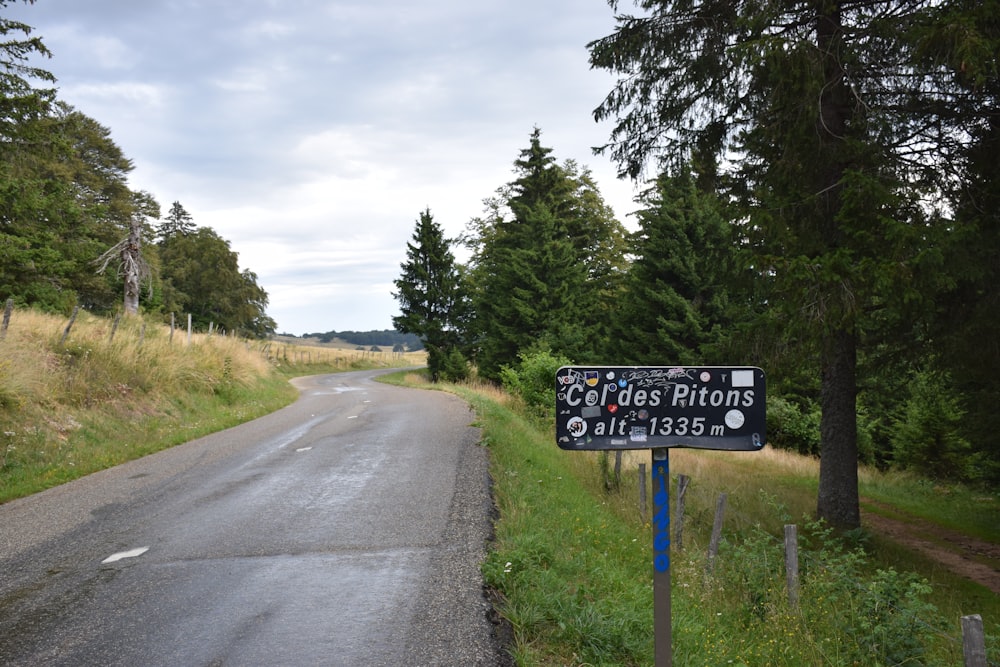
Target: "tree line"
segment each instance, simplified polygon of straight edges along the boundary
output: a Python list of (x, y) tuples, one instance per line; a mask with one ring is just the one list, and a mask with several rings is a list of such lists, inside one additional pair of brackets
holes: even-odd
[[(615, 31), (588, 44), (591, 66), (616, 74), (617, 81), (593, 114), (614, 124), (608, 144), (597, 149), (644, 188), (636, 200), (636, 231), (628, 232), (614, 217), (586, 169), (571, 161), (558, 163), (536, 129), (514, 163), (513, 179), (498, 189), (459, 239), (446, 239), (429, 209), (420, 213), (396, 289), (401, 311), (395, 326), (423, 337), (433, 377), (450, 379), (474, 372), (491, 381), (541, 352), (578, 364), (665, 365), (760, 365), (768, 374), (769, 443), (821, 458), (817, 515), (843, 527), (860, 525), (857, 462), (911, 470), (928, 477), (994, 486), (1000, 479), (1000, 412), (1000, 345), (995, 331), (1000, 300), (1000, 148), (998, 0), (828, 0), (778, 3), (718, 0), (640, 0), (634, 14), (617, 13)], [(472, 255), (464, 265), (454, 260), (461, 243)]]
[(422, 349), (423, 345), (419, 337), (413, 334), (402, 333), (398, 331), (385, 329), (386, 330), (358, 331), (332, 331), (320, 333), (307, 333), (302, 335), (302, 339), (314, 338), (323, 343), (329, 343), (335, 340), (340, 340), (355, 345), (367, 347), (373, 346), (388, 347), (392, 348), (403, 347), (408, 350), (415, 351)]
[[(216, 327), (256, 337), (274, 332), (275, 322), (265, 314), (269, 298), (252, 271), (239, 269), (237, 253), (212, 228), (196, 226), (190, 214), (176, 200), (161, 221), (159, 205), (150, 193), (131, 189), (127, 179), (135, 165), (112, 140), (110, 130), (57, 97), (55, 76), (32, 63), (53, 55), (28, 24), (0, 17), (0, 148), (0, 299), (53, 312), (67, 313), (76, 305), (98, 314), (135, 313), (141, 309), (151, 314), (189, 313), (198, 328)], [(1, 10), (15, 0), (0, 0)]]

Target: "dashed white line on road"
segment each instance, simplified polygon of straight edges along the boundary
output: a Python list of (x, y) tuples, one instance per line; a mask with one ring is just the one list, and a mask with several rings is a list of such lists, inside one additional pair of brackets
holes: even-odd
[(119, 552), (114, 554), (102, 561), (102, 564), (112, 563), (123, 559), (137, 557), (143, 554), (149, 550), (149, 547), (140, 547), (129, 551)]

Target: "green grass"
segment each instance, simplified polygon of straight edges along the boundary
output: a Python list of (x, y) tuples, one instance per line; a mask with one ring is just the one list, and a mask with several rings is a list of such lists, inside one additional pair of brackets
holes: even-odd
[[(714, 665), (953, 665), (962, 663), (960, 615), (978, 613), (985, 618), (991, 660), (1000, 660), (997, 636), (1000, 607), (997, 596), (885, 540), (866, 534), (837, 535), (809, 519), (815, 505), (815, 462), (778, 452), (751, 454), (671, 450), (671, 471), (690, 475), (683, 550), (672, 551), (673, 665)], [(639, 508), (637, 463), (650, 464), (648, 450), (627, 455), (619, 490), (606, 492), (596, 453), (560, 451), (549, 430), (523, 414), (509, 397), (488, 388), (449, 386), (473, 405), (491, 457), (498, 514), (495, 543), (482, 569), (487, 583), (499, 593), (498, 609), (514, 630), (513, 656), (518, 665), (653, 665), (652, 536), (648, 510)], [(925, 505), (914, 499), (911, 479), (869, 477), (864, 492), (883, 502), (904, 496), (906, 512), (920, 516), (939, 516), (946, 505), (927, 493)], [(780, 535), (786, 522), (800, 525), (801, 603), (797, 609), (788, 605)], [(706, 552), (716, 500), (720, 492), (729, 494), (723, 543), (711, 577), (706, 571)], [(956, 507), (982, 502), (972, 490), (953, 488), (948, 492)], [(988, 520), (963, 518), (947, 525), (988, 528), (983, 535), (992, 536)], [(411, 372), (409, 383), (421, 380)]]
[(994, 543), (1000, 543), (1000, 493), (959, 485), (937, 484), (911, 475), (899, 473), (876, 474), (868, 478), (862, 477), (860, 488), (861, 495), (890, 505), (903, 513)]

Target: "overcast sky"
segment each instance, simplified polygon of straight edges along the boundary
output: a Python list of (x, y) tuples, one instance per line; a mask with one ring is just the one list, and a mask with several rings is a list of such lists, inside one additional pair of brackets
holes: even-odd
[(57, 77), (61, 99), (110, 129), (112, 138), (135, 164), (129, 186), (152, 193), (165, 213), (179, 200), (197, 225), (214, 228), (239, 254), (240, 269), (252, 269), (271, 300), (268, 311), (280, 332), (294, 333), (392, 328), (391, 317), (400, 311), (391, 294), (419, 213), (428, 207), (447, 235), (457, 237), (470, 219), (482, 213), (482, 200), (513, 178), (513, 163), (536, 125), (558, 161), (571, 158), (591, 168), (603, 195), (621, 221), (634, 208), (632, 183), (617, 180), (609, 159), (592, 155), (591, 147), (607, 142), (610, 126), (594, 122), (591, 113), (614, 84), (607, 72), (589, 70), (586, 43), (614, 31), (613, 12), (603, 0), (38, 0), (34, 5), (14, 4), (1, 11), (34, 27), (54, 56), (42, 64)]

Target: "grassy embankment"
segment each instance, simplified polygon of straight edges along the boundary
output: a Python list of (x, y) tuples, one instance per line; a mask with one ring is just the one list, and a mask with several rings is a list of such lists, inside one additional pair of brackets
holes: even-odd
[[(674, 547), (672, 563), (674, 664), (679, 665), (908, 665), (956, 665), (962, 663), (960, 616), (975, 613), (983, 615), (988, 635), (998, 632), (999, 597), (871, 533), (836, 536), (807, 518), (814, 512), (818, 472), (816, 460), (768, 449), (758, 453), (671, 451), (671, 472), (690, 476), (682, 549)], [(488, 582), (503, 594), (501, 613), (511, 622), (515, 638), (514, 654), (519, 665), (652, 665), (652, 537), (648, 511), (639, 511), (638, 463), (651, 467), (649, 451), (626, 453), (620, 490), (606, 492), (596, 453), (559, 451), (550, 430), (523, 416), (508, 396), (486, 388), (448, 387), (474, 405), (492, 461), (496, 501), (500, 512), (494, 548), (483, 569)], [(994, 494), (931, 485), (916, 479), (863, 470), (862, 495), (905, 509), (929, 524), (947, 525), (995, 543), (1000, 542), (1000, 499)], [(800, 608), (792, 609), (786, 599), (781, 536), (785, 523), (799, 524), (802, 574)], [(717, 496), (728, 493), (723, 544), (711, 575), (706, 572), (706, 555)], [(1000, 640), (990, 637), (987, 644), (993, 660), (1000, 660)], [(409, 372), (403, 382), (420, 385), (420, 374)]]
[(250, 341), (226, 336), (194, 334), (189, 342), (185, 331), (175, 331), (171, 339), (169, 327), (139, 318), (124, 318), (111, 337), (113, 322), (81, 312), (62, 343), (68, 320), (30, 310), (15, 310), (0, 346), (0, 502), (11, 500), (272, 412), (294, 400), (297, 394), (287, 380), (294, 376), (376, 367), (422, 365), (424, 353), (402, 355), (264, 341)]

